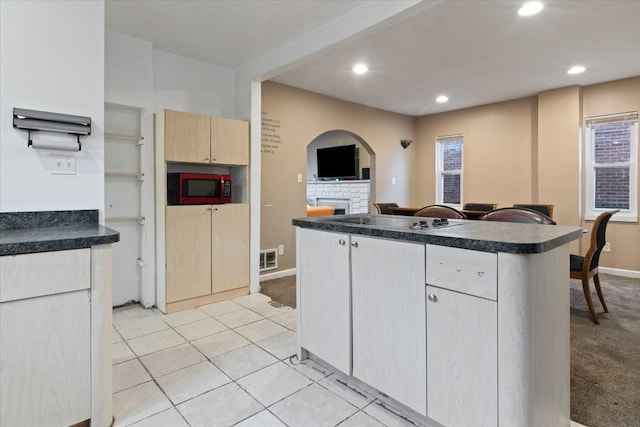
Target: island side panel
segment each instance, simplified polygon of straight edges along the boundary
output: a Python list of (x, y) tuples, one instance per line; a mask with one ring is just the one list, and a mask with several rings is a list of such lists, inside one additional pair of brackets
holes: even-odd
[(310, 230), (297, 228), (298, 254), (297, 264), (299, 277), (297, 290), (299, 321), (298, 328), (299, 344), (301, 348), (310, 352), (345, 374), (351, 374), (351, 291), (349, 250), (350, 246), (349, 235), (345, 234)]
[(498, 258), (499, 271), (498, 286), (498, 320), (499, 425), (540, 426), (569, 426), (570, 369), (569, 302), (569, 248), (567, 244), (543, 253), (526, 255), (499, 253)]
[(92, 389), (91, 400), (91, 425), (98, 427), (109, 427), (112, 423), (112, 348), (111, 344), (112, 314), (112, 244), (93, 246), (91, 250), (91, 385)]

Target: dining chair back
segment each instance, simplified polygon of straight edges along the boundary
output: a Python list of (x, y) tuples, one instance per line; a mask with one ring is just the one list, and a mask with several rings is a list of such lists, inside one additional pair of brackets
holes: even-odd
[(386, 214), (390, 215), (394, 213), (388, 208), (395, 207), (399, 207), (397, 203), (373, 203), (373, 204), (376, 209), (378, 214)]
[(459, 219), (467, 219), (466, 215), (454, 208), (444, 205), (431, 205), (423, 208), (416, 212), (413, 216), (428, 217), (438, 218)]
[(515, 204), (512, 206), (517, 207), (526, 208), (534, 210), (539, 212), (551, 218), (553, 218), (553, 213), (554, 205), (552, 204)]
[(570, 254), (570, 277), (581, 280), (585, 297), (593, 322), (599, 325), (599, 321), (595, 311), (591, 296), (591, 292), (589, 286), (589, 279), (593, 277), (596, 290), (601, 304), (605, 312), (608, 313), (608, 309), (606, 305), (602, 291), (598, 274), (598, 268), (600, 255), (606, 243), (606, 229), (609, 219), (620, 210), (614, 210), (601, 213), (594, 222), (591, 232), (589, 249), (584, 257), (578, 255)]
[(483, 221), (490, 221), (507, 222), (552, 225), (556, 225), (556, 222), (551, 218), (541, 213), (531, 209), (523, 208), (506, 207), (493, 210), (482, 215), (479, 219)]
[(498, 205), (497, 203), (475, 203), (471, 202), (473, 203), (465, 203), (463, 206), (463, 210), (479, 211), (483, 211), (487, 212), (496, 209)]

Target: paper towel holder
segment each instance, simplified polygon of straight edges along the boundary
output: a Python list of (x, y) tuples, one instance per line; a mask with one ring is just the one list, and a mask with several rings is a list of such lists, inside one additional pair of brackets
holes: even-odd
[(28, 130), (28, 147), (32, 146), (33, 142), (31, 136), (31, 131), (43, 131), (65, 133), (72, 135), (77, 135), (78, 151), (82, 148), (80, 140), (81, 135), (91, 135), (91, 117), (72, 115), (19, 108), (14, 107), (13, 112), (13, 128)]

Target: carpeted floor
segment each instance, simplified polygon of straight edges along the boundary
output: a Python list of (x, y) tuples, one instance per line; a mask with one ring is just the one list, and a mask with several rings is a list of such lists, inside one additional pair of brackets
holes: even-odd
[(592, 284), (592, 296), (600, 323), (599, 327), (591, 321), (580, 281), (572, 279), (570, 292), (571, 304), (571, 419), (589, 427), (640, 427), (640, 280), (601, 274), (601, 283), (605, 299), (610, 313), (604, 313)]
[[(571, 419), (589, 427), (640, 427), (640, 280), (601, 274), (601, 282), (605, 298), (610, 312), (604, 313), (600, 305), (592, 285), (593, 298), (600, 321), (600, 325), (595, 325), (590, 319), (580, 281), (572, 280), (570, 289), (571, 309)], [(261, 282), (262, 292), (276, 301), (295, 308), (295, 275), (283, 278)]]

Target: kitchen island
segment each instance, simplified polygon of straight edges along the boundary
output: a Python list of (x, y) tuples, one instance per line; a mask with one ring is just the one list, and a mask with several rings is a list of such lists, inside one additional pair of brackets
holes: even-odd
[(112, 244), (119, 241), (119, 233), (99, 224), (99, 210), (0, 213), (0, 426), (53, 426), (86, 425), (105, 427), (112, 425), (111, 333), (112, 329)]
[(432, 219), (361, 214), (344, 216), (293, 219), (293, 225), (297, 226), (297, 293), (299, 358), (313, 357), (396, 401), (425, 419), (446, 426), (569, 426), (569, 243), (582, 235), (581, 228), (575, 227), (454, 220), (442, 221)]

